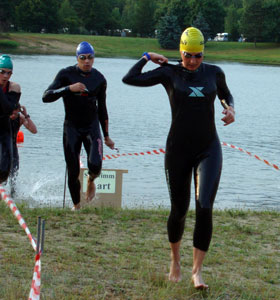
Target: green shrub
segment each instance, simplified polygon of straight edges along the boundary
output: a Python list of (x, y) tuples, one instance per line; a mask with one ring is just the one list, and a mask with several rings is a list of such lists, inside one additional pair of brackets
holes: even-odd
[(165, 49), (178, 49), (180, 40), (181, 32), (181, 30), (178, 24), (177, 17), (172, 15), (167, 15), (163, 17), (162, 17), (159, 23), (159, 27), (158, 29), (157, 36), (160, 46)]
[(19, 45), (19, 43), (15, 41), (7, 40), (0, 40), (0, 48), (17, 48)]

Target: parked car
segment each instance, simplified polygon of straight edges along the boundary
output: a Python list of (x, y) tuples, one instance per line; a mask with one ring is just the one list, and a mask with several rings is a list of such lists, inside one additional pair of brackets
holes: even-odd
[(215, 36), (214, 41), (228, 41), (228, 33), (217, 33), (216, 38)]

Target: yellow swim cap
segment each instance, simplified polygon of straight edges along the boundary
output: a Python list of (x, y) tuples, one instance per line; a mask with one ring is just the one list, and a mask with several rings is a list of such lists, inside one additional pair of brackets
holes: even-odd
[(204, 37), (201, 31), (198, 29), (194, 27), (189, 27), (182, 33), (180, 41), (180, 51), (184, 51), (192, 53), (193, 52), (203, 52), (204, 50)]

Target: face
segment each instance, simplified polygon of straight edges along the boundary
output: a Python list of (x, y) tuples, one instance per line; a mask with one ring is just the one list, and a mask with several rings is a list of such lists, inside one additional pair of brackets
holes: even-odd
[(1, 87), (5, 87), (9, 80), (12, 74), (12, 70), (10, 69), (5, 68), (1, 68), (0, 71), (0, 85)]
[(13, 110), (13, 111), (11, 115), (10, 114), (10, 119), (15, 120), (18, 116), (20, 112), (20, 108), (19, 108), (15, 110)]
[(191, 71), (195, 71), (199, 67), (203, 60), (203, 53), (201, 52), (189, 52), (181, 51), (180, 54), (181, 52), (182, 63), (185, 68)]
[(94, 56), (91, 54), (81, 54), (77, 57), (78, 65), (78, 66), (82, 71), (87, 72), (91, 71), (93, 63), (94, 63)]

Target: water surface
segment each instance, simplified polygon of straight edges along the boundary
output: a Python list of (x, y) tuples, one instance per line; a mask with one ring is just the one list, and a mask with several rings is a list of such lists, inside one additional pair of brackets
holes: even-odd
[[(65, 165), (62, 144), (62, 129), (64, 114), (62, 98), (55, 102), (46, 104), (42, 102), (42, 94), (61, 68), (75, 64), (75, 57), (63, 56), (13, 56), (14, 64), (14, 73), (12, 79), (20, 84), (22, 88), (21, 104), (27, 106), (28, 112), (38, 127), (38, 135), (33, 135), (23, 128), (26, 142), (19, 148), (20, 160), (20, 171), (18, 181), (19, 198), (34, 206), (62, 206), (65, 174)], [(216, 63), (225, 71), (228, 85), (235, 99), (236, 113), (236, 123), (224, 127), (220, 119), (223, 117), (221, 104), (216, 100), (216, 123), (220, 140), (247, 150), (279, 166), (280, 142), (279, 137), (280, 119), (278, 113), (280, 109), (279, 88), (280, 68), (272, 66), (250, 65), (235, 63)], [(121, 78), (136, 61), (132, 59), (116, 59), (96, 58), (94, 66), (105, 75), (108, 83), (107, 104), (110, 120), (110, 135), (122, 153), (147, 151), (164, 147), (170, 124), (171, 117), (169, 103), (165, 90), (162, 86), (143, 88), (128, 86), (122, 83)], [(223, 146), (224, 163), (221, 181), (214, 207), (220, 209), (235, 208), (258, 209), (271, 209), (280, 210), (280, 185), (279, 180), (280, 172), (240, 151)], [(170, 207), (164, 173), (164, 155), (125, 157), (104, 161), (103, 168), (127, 169), (128, 173), (124, 174), (123, 191), (123, 207)], [(115, 152), (106, 147), (103, 154), (115, 154)], [(67, 189), (66, 204), (71, 205), (70, 195)], [(147, 70), (156, 66), (150, 63), (144, 69)], [(193, 192), (191, 205), (194, 207)], [(82, 158), (85, 165), (85, 158), (83, 153)]]

